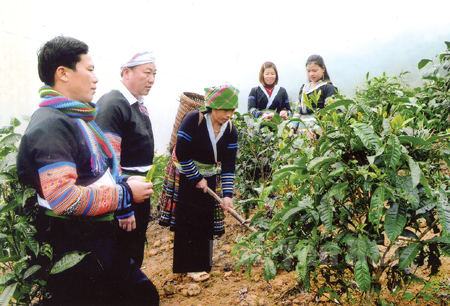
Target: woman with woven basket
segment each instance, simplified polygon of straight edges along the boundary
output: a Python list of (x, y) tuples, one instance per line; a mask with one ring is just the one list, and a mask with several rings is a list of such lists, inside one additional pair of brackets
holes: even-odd
[[(186, 273), (196, 281), (202, 281), (208, 279), (212, 264), (213, 237), (224, 233), (224, 213), (229, 207), (233, 208), (232, 200), (238, 135), (236, 129), (230, 120), (238, 106), (238, 96), (239, 90), (228, 84), (218, 87), (205, 88), (205, 105), (199, 110), (190, 111), (183, 119), (178, 129), (177, 138), (171, 161), (174, 165), (175, 170), (165, 182), (164, 189), (171, 182), (174, 187), (170, 195), (170, 201), (163, 201), (171, 204), (167, 210), (162, 212), (163, 219), (167, 216), (167, 223), (175, 233), (174, 242), (173, 273)], [(223, 204), (218, 203), (207, 191), (208, 187), (223, 198)]]
[(252, 88), (248, 98), (248, 112), (255, 118), (262, 117), (266, 119), (272, 119), (274, 115), (274, 112), (278, 113), (282, 118), (287, 119), (291, 113), (289, 98), (285, 88), (279, 86), (278, 83), (279, 78), (277, 69), (274, 63), (270, 62), (265, 62), (261, 67), (259, 75), (260, 86)]

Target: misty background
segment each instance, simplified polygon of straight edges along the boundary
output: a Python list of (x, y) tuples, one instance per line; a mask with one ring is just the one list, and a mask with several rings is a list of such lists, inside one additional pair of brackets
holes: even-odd
[(18, 132), (23, 132), (26, 124), (21, 115), (30, 116), (38, 106), (38, 90), (41, 85), (37, 71), (37, 51), (44, 42), (58, 35), (71, 36), (88, 43), (95, 65), (95, 72), (99, 80), (94, 102), (117, 85), (120, 80), (119, 67), (136, 53), (152, 49), (156, 56), (157, 75), (155, 83), (145, 102), (151, 117), (158, 154), (164, 153), (169, 142), (179, 103), (179, 96), (184, 92), (204, 93), (204, 88), (229, 82), (240, 89), (239, 112), (246, 112), (248, 95), (252, 87), (258, 86), (258, 73), (263, 62), (271, 61), (276, 64), (279, 74), (279, 85), (286, 89), (292, 102), (296, 100), (301, 85), (306, 81), (305, 60), (312, 54), (322, 54), (331, 79), (343, 94), (352, 97), (357, 87), (363, 86), (368, 71), (371, 77), (378, 77), (384, 72), (395, 76), (402, 72), (409, 71), (405, 79), (411, 86), (420, 86), (420, 73), (416, 65), (422, 58), (429, 58), (438, 62), (435, 56), (446, 48), (444, 41), (450, 41), (450, 1), (314, 1), (273, 1), (233, 0), (229, 1), (199, 0), (168, 0), (164, 1), (144, 0), (112, 1), (0, 0), (0, 126), (7, 125), (13, 116), (24, 122)]

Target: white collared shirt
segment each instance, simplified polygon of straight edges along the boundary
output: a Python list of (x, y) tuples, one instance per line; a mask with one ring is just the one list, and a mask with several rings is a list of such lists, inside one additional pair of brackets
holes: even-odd
[[(137, 100), (134, 96), (122, 82), (119, 82), (119, 83), (118, 89), (130, 104), (131, 105), (137, 102), (144, 103), (144, 98), (145, 97), (141, 96)], [(151, 164), (147, 166), (129, 167), (125, 167), (121, 166), (122, 170), (135, 172), (136, 171), (140, 173), (145, 173), (151, 168)]]

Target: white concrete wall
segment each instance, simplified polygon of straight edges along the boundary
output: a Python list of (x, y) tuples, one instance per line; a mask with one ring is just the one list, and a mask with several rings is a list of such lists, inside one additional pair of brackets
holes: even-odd
[(184, 90), (203, 94), (203, 88), (228, 81), (241, 89), (239, 111), (245, 112), (250, 88), (258, 85), (258, 74), (261, 64), (268, 59), (278, 66), (281, 86), (287, 89), (291, 100), (295, 100), (301, 84), (305, 81), (304, 64), (309, 55), (316, 53), (323, 55), (332, 80), (345, 95), (352, 96), (357, 86), (362, 86), (367, 72), (372, 76), (379, 76), (383, 71), (396, 75), (402, 71), (410, 71), (409, 81), (417, 82), (419, 74), (416, 64), (423, 58), (431, 58), (445, 48), (444, 40), (450, 41), (449, 0), (422, 2), (380, 0), (371, 3), (364, 1), (257, 1), (233, 0), (227, 1), (199, 0), (184, 1), (136, 0), (122, 1), (0, 0), (0, 126), (6, 125), (12, 117), (32, 114), (38, 103), (38, 89), (42, 85), (38, 78), (36, 52), (42, 44), (56, 35), (72, 36), (86, 42), (94, 59), (99, 83), (94, 101), (114, 87), (119, 78), (119, 65), (140, 50), (151, 49), (156, 52), (158, 72), (156, 82), (146, 102), (151, 114), (158, 152), (163, 153), (169, 140), (178, 105), (177, 99)]

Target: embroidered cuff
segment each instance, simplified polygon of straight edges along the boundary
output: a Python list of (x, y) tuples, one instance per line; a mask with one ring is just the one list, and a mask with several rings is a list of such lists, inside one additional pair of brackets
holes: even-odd
[(254, 118), (259, 118), (263, 113), (263, 112), (258, 110), (255, 108), (251, 108), (249, 112), (252, 116), (253, 115)]
[(127, 181), (129, 177), (129, 175), (122, 175), (118, 178), (118, 182), (117, 183), (119, 184), (124, 182), (128, 182)]
[(133, 196), (132, 191), (130, 187), (126, 182), (121, 182), (123, 183), (118, 184), (122, 192), (122, 196), (119, 200), (119, 204), (116, 213), (116, 217), (120, 219), (123, 218), (128, 217), (134, 214), (131, 203)]

